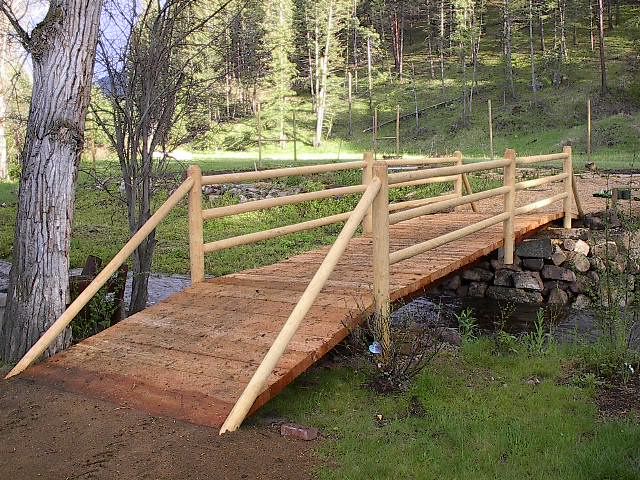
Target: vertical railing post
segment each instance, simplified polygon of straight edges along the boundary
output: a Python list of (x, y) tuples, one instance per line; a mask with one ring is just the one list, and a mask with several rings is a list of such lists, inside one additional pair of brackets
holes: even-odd
[(196, 165), (191, 165), (188, 170), (188, 176), (193, 179), (193, 185), (189, 194), (189, 237), (190, 267), (192, 284), (204, 281), (204, 257), (203, 234), (202, 192), (202, 175), (200, 167)]
[(565, 191), (567, 195), (563, 202), (564, 218), (563, 227), (566, 229), (570, 229), (572, 225), (572, 212), (573, 180), (572, 176), (573, 172), (572, 163), (572, 146), (564, 146), (563, 151), (566, 156), (564, 160), (563, 169), (564, 173), (568, 175), (564, 180)]
[[(368, 186), (371, 182), (373, 178), (374, 154), (371, 152), (364, 152), (364, 165), (362, 173), (362, 181), (363, 185)], [(363, 221), (362, 228), (365, 235), (371, 234), (373, 230), (372, 223), (372, 208), (369, 208), (368, 212)]]
[[(459, 197), (463, 197), (463, 175), (461, 172), (457, 177), (455, 183), (454, 190), (455, 194)], [(463, 157), (462, 152), (458, 151), (453, 152), (456, 159), (457, 157), (456, 166), (463, 166)]]
[(395, 139), (396, 143), (395, 148), (395, 153), (396, 157), (400, 157), (400, 107), (401, 106), (397, 105), (396, 110), (396, 132)]
[(503, 249), (504, 247), (504, 264), (509, 265), (514, 264), (515, 236), (515, 208), (516, 192), (515, 188), (516, 180), (516, 154), (515, 150), (507, 149), (504, 155), (506, 159), (510, 160), (510, 163), (504, 167), (504, 186), (510, 188), (504, 195), (504, 211), (510, 214), (503, 224), (504, 236)]
[(373, 242), (373, 269), (374, 303), (375, 310), (374, 315), (374, 335), (382, 347), (381, 363), (385, 364), (391, 351), (390, 314), (390, 286), (389, 271), (390, 267), (389, 248), (389, 200), (388, 171), (386, 162), (375, 162), (373, 169), (373, 177), (381, 180), (381, 187), (373, 202), (372, 212)]

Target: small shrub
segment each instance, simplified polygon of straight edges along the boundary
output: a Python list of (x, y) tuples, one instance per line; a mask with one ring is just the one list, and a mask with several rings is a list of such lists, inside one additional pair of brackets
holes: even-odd
[(468, 342), (477, 339), (476, 334), (478, 327), (477, 321), (474, 315), (473, 308), (468, 307), (455, 316), (459, 327), (460, 333), (464, 342)]

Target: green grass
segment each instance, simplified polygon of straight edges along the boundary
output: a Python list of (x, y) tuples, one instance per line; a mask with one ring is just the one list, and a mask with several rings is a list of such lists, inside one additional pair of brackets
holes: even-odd
[[(483, 340), (466, 346), (462, 355), (445, 353), (418, 378), (411, 392), (381, 397), (363, 386), (364, 376), (346, 367), (332, 370), (317, 369), (305, 375), (267, 406), (260, 416), (282, 416), (303, 424), (318, 427), (328, 438), (318, 446), (320, 458), (325, 464), (318, 470), (321, 479), (415, 478), (461, 479), (640, 479), (640, 424), (637, 420), (604, 422), (598, 420), (592, 390), (558, 383), (569, 354), (555, 351), (544, 357), (530, 357), (523, 355), (500, 357), (491, 355), (491, 344)], [(410, 415), (409, 405), (412, 395), (424, 408), (424, 416)], [(524, 382), (534, 375), (543, 382), (535, 387)], [(377, 420), (377, 415), (383, 415), (383, 422)]]

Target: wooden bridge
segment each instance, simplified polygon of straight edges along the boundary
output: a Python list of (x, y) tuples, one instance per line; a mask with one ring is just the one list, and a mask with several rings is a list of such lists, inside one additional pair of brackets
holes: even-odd
[[(515, 241), (562, 217), (566, 228), (571, 226), (572, 170), (570, 148), (559, 154), (519, 158), (509, 149), (502, 160), (465, 164), (460, 153), (452, 157), (376, 162), (368, 153), (362, 161), (202, 177), (198, 168), (192, 166), (186, 180), (30, 350), (7, 377), (20, 373), (39, 357), (148, 234), (185, 195), (189, 194), (190, 242), (192, 286), (49, 359), (26, 370), (21, 376), (56, 385), (65, 389), (127, 405), (152, 413), (222, 428), (220, 433), (237, 428), (246, 416), (263, 405), (348, 335), (367, 315), (374, 314), (374, 334), (386, 352), (390, 350), (389, 303), (423, 291), (425, 287), (503, 246), (505, 263), (512, 263)], [(275, 264), (213, 279), (204, 279), (204, 254), (338, 222), (346, 222), (334, 245), (293, 257)], [(361, 193), (361, 200), (352, 212), (204, 244), (203, 222), (211, 219), (322, 198)], [(363, 184), (203, 210), (201, 204), (201, 185), (235, 183), (359, 168), (363, 173)], [(389, 204), (389, 188), (453, 182), (453, 191), (437, 197)], [(504, 168), (504, 186), (463, 196), (467, 173)], [(563, 173), (516, 183), (516, 166), (562, 160)], [(561, 181), (564, 185), (562, 193), (515, 208), (517, 191)], [(503, 213), (477, 213), (475, 202), (498, 197), (504, 201)], [(550, 213), (531, 213), (561, 200), (563, 210)], [(470, 203), (475, 212), (436, 213)], [(399, 173), (388, 173), (389, 167), (412, 167)], [(353, 238), (361, 224), (365, 235)]]

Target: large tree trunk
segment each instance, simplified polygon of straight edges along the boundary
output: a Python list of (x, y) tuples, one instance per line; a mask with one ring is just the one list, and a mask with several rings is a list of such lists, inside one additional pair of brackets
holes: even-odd
[[(51, 2), (47, 16), (34, 30), (29, 42), (25, 42), (31, 53), (34, 83), (25, 144), (21, 157), (22, 167), (15, 240), (7, 306), (1, 331), (2, 358), (7, 362), (16, 363), (65, 309), (68, 301), (68, 282), (69, 254), (76, 176), (84, 139), (84, 123), (90, 95), (101, 5), (101, 0), (60, 0)], [(68, 330), (48, 349), (47, 354), (52, 354), (68, 345), (70, 334)]]
[(9, 25), (7, 18), (0, 13), (0, 181), (8, 179), (9, 174), (9, 170), (7, 149), (6, 126), (7, 103), (6, 99), (7, 91), (7, 73), (8, 51)]

